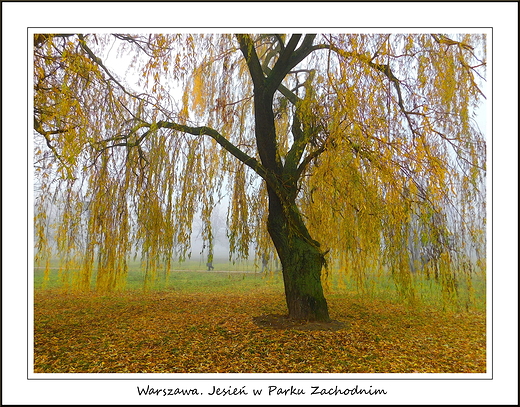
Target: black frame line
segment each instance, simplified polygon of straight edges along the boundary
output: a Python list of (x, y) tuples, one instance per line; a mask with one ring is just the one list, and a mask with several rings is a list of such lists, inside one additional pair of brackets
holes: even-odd
[[(309, 380), (320, 381), (324, 380), (351, 381), (364, 381), (368, 380), (377, 381), (409, 380), (432, 381), (482, 381), (494, 380), (493, 359), (494, 342), (493, 340), (494, 312), (493, 302), (494, 298), (493, 287), (493, 221), (490, 230), (491, 242), (487, 242), (488, 247), (487, 254), (491, 254), (491, 266), (490, 281), (486, 281), (486, 291), (489, 283), (491, 288), (491, 301), (487, 298), (486, 313), (491, 312), (491, 332), (486, 332), (487, 344), (491, 339), (491, 355), (486, 354), (488, 368), (485, 374), (491, 373), (491, 377), (460, 378), (452, 377), (430, 377), (431, 373), (423, 373), (426, 377), (390, 377), (386, 378), (380, 377), (373, 378), (367, 377), (337, 377), (336, 375), (375, 375), (372, 373), (317, 373), (313, 375), (335, 375), (333, 377), (277, 377), (280, 373), (140, 373), (76, 373), (82, 375), (87, 374), (98, 375), (166, 375), (170, 377), (119, 377), (115, 378), (105, 377), (80, 377), (76, 378), (68, 377), (30, 377), (29, 366), (29, 301), (31, 293), (34, 300), (34, 285), (31, 292), (29, 285), (29, 273), (35, 269), (29, 267), (29, 234), (30, 230), (29, 221), (29, 196), (27, 196), (27, 294), (26, 302), (27, 306), (27, 319), (26, 329), (27, 351), (26, 358), (27, 380), (102, 380), (119, 381), (138, 380), (142, 381), (159, 380), (211, 380), (216, 382), (220, 381), (247, 380)], [(154, 27), (91, 27), (27, 27), (27, 46), (29, 47), (30, 32), (40, 29), (45, 30), (71, 30), (75, 31), (86, 29), (93, 31), (103, 29), (117, 30), (134, 29), (171, 30), (175, 29), (186, 30), (208, 29), (223, 30), (239, 30), (276, 29), (280, 27), (259, 26), (251, 27)], [(460, 27), (444, 27), (440, 26), (412, 27), (405, 26), (401, 27), (324, 27), (320, 26), (306, 27), (294, 26), (296, 27), (281, 27), (285, 30), (303, 30), (308, 31), (341, 29), (345, 31), (363, 29), (411, 29), (437, 29), (477, 29), (490, 30), (491, 58), (489, 64), (493, 67), (493, 27), (468, 26)], [(485, 137), (491, 141), (491, 164), (493, 164), (493, 135), (494, 131), (493, 110), (493, 68), (491, 72), (491, 99), (489, 116), (491, 117), (491, 134)], [(27, 81), (27, 132), (28, 140), (32, 130), (29, 112), (29, 81)], [(491, 200), (491, 219), (493, 220), (493, 171), (491, 171), (491, 192), (486, 198)], [(275, 377), (222, 377), (222, 375), (254, 375), (256, 374), (277, 376)], [(201, 375), (212, 375), (212, 377), (176, 377), (173, 375)], [(27, 78), (29, 78), (29, 52), (27, 52)], [(29, 168), (30, 151), (27, 147), (27, 168)], [(64, 374), (71, 375), (75, 373), (32, 373), (33, 374)], [(397, 375), (394, 373), (376, 373), (376, 375)], [(284, 375), (301, 375), (302, 373), (282, 373)], [(29, 188), (29, 171), (27, 177), (27, 188)], [(452, 373), (432, 373), (441, 375)], [(303, 373), (305, 375), (314, 373)], [(491, 305), (491, 310), (487, 309)], [(473, 373), (478, 375), (483, 373)]]

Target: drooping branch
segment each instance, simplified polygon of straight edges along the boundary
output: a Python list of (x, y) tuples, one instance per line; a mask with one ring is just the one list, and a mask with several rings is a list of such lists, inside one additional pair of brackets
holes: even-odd
[(461, 58), (459, 58), (459, 61), (464, 68), (468, 73), (470, 75), (472, 84), (477, 90), (484, 99), (487, 98), (479, 87), (475, 82), (473, 78), (473, 73), (477, 73), (482, 79), (484, 79), (479, 73), (475, 71), (475, 68), (480, 66), (485, 65), (485, 62), (476, 57), (473, 47), (469, 45), (462, 42), (456, 41), (444, 35), (440, 34), (431, 34), (432, 38), (439, 44), (443, 44), (449, 47), (454, 45), (459, 47), (471, 53), (471, 55), (481, 63), (475, 66), (470, 66)]
[(467, 50), (473, 51), (473, 47), (467, 44), (457, 41), (454, 40), (442, 34), (431, 34), (432, 38), (434, 38), (435, 41), (440, 44), (444, 44), (449, 46), (456, 45), (461, 47)]
[(410, 130), (414, 136), (420, 136), (420, 135), (414, 126), (410, 116), (418, 113), (408, 111), (405, 107), (401, 89), (401, 83), (395, 75), (388, 64), (382, 64), (374, 63), (368, 56), (343, 50), (331, 44), (319, 44), (312, 49), (328, 49), (334, 52), (338, 55), (344, 58), (355, 58), (365, 63), (372, 68), (384, 74), (393, 85), (396, 90), (398, 99), (397, 102), (399, 108), (405, 117), (409, 126)]
[(267, 171), (258, 160), (242, 151), (223, 136), (216, 130), (206, 126), (197, 127), (193, 127), (172, 122), (164, 121), (162, 120), (150, 125), (150, 129), (167, 128), (198, 136), (208, 135), (212, 138), (227, 151), (239, 160), (252, 169), (267, 182), (268, 176)]
[(47, 145), (54, 155), (57, 158), (70, 174), (70, 169), (68, 165), (64, 162), (61, 156), (51, 142), (49, 135), (66, 133), (69, 129), (61, 129), (52, 131), (48, 131), (44, 130), (40, 122), (39, 122), (35, 116), (33, 119), (33, 127), (35, 131), (42, 135), (45, 139)]
[(94, 62), (107, 74), (111, 81), (112, 81), (126, 94), (131, 97), (142, 101), (149, 104), (149, 100), (144, 99), (141, 94), (135, 94), (127, 90), (127, 89), (110, 71), (104, 64), (102, 60), (87, 46), (85, 38), (83, 34), (78, 34), (79, 43), (81, 47), (87, 54), (92, 60)]
[(197, 127), (193, 127), (172, 122), (164, 121), (160, 121), (150, 125), (150, 129), (167, 128), (175, 130), (197, 136), (202, 136), (206, 135), (212, 138), (227, 151), (258, 174), (281, 198), (285, 205), (290, 205), (286, 195), (287, 191), (278, 175), (270, 169), (264, 167), (259, 161), (242, 151), (223, 136), (216, 130), (206, 126)]
[(75, 35), (73, 34), (35, 34), (34, 37), (34, 46), (38, 48), (39, 48), (49, 40), (56, 37), (57, 38), (65, 38)]
[[(135, 141), (129, 142), (127, 137), (119, 135), (114, 138), (103, 140), (104, 142), (117, 141), (117, 143), (104, 148), (118, 147), (116, 146), (138, 147), (145, 138), (155, 130), (159, 128), (168, 128), (194, 135), (200, 136), (205, 135), (210, 136), (226, 150), (246, 165), (252, 169), (260, 176), (269, 183), (272, 184), (277, 182), (276, 178), (269, 174), (265, 167), (258, 161), (254, 158), (248, 155), (230, 142), (216, 130), (206, 126), (198, 127), (193, 127), (172, 122), (166, 121), (160, 121), (156, 123), (150, 124), (140, 120), (140, 123), (131, 130), (129, 134), (134, 134), (138, 129), (149, 126), (149, 130), (144, 133)], [(258, 57), (254, 48), (254, 43), (248, 35), (235, 35), (239, 42), (241, 50), (245, 58), (255, 85), (262, 85), (265, 77), (259, 62)], [(143, 100), (141, 95), (137, 95), (130, 92), (114, 77), (110, 71), (87, 45), (84, 35), (78, 35), (80, 46), (89, 56), (108, 76), (123, 92), (130, 96), (139, 100)]]

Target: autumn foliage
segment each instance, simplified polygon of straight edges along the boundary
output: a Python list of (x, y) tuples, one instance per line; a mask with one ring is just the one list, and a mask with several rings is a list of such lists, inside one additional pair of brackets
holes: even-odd
[(151, 292), (131, 291), (107, 296), (97, 293), (65, 293), (60, 289), (37, 290), (35, 294), (34, 322), (34, 372), (39, 373), (481, 373), (486, 372), (486, 323), (485, 312), (474, 309), (459, 311), (447, 311), (434, 307), (411, 307), (391, 301), (357, 297), (354, 293), (328, 296), (333, 318), (345, 324), (340, 328), (330, 330), (322, 327), (297, 324), (276, 327), (260, 326), (251, 318), (286, 313), (280, 286), (271, 287), (260, 279), (257, 288), (243, 292), (228, 287), (226, 291), (200, 292), (172, 290)]

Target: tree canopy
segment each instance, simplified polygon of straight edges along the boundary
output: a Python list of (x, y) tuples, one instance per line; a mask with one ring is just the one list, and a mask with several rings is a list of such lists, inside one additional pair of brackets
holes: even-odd
[(267, 226), (275, 195), (288, 216), (287, 228), (313, 244), (330, 267), (345, 271), (362, 286), (368, 276), (390, 272), (403, 292), (410, 292), (412, 274), (421, 272), (440, 280), (448, 295), (455, 295), (457, 278), (485, 270), (485, 205), (486, 141), (475, 117), (484, 97), (486, 62), (486, 35), (468, 34), (281, 34), (227, 35), (39, 34), (34, 36), (34, 82), (35, 244), (37, 261), (50, 259), (53, 239), (64, 269), (79, 269), (68, 281), (77, 289), (89, 289), (95, 274), (97, 290), (113, 290), (124, 286), (128, 257), (137, 252), (143, 258), (149, 282), (162, 265), (169, 271), (172, 261), (189, 257), (194, 215), (203, 220), (203, 240), (211, 248), (214, 242), (210, 216), (218, 201), (228, 201), (227, 225), (232, 259), (282, 250), (272, 239), (273, 232)]

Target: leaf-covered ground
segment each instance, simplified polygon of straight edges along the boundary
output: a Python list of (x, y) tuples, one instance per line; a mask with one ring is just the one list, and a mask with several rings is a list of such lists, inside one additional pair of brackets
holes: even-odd
[(384, 301), (351, 299), (347, 296), (332, 296), (328, 300), (332, 318), (344, 324), (339, 330), (303, 330), (292, 327), (280, 329), (259, 326), (257, 322), (266, 316), (286, 313), (284, 299), (279, 293), (259, 290), (240, 294), (210, 293), (183, 293), (167, 291), (145, 293), (134, 291), (108, 296), (92, 294), (68, 294), (55, 290), (36, 290), (34, 313), (34, 371), (52, 373), (125, 373), (186, 373), (190, 372), (205, 373), (225, 372), (230, 373), (392, 373), (432, 372), (447, 373), (486, 373), (486, 337), (484, 312), (447, 313), (430, 309), (413, 309)]

